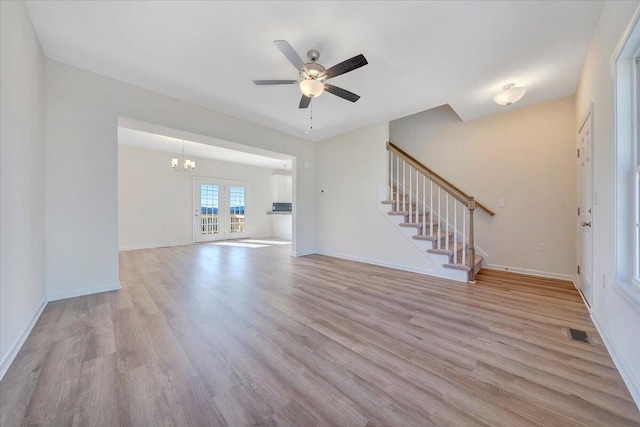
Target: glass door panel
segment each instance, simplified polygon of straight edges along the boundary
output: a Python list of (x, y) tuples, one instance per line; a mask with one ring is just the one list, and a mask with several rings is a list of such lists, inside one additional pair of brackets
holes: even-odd
[(230, 233), (229, 238), (240, 238), (248, 236), (247, 230), (246, 215), (247, 205), (246, 201), (247, 197), (246, 191), (246, 187), (242, 186), (229, 186), (228, 196), (229, 204), (229, 231)]
[(222, 214), (221, 197), (224, 188), (222, 184), (214, 181), (198, 179), (194, 181), (194, 242), (217, 240), (224, 238), (222, 223), (224, 219)]

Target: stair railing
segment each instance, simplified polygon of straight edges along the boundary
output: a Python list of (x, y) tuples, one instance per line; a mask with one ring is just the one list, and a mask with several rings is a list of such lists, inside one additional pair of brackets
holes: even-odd
[[(421, 234), (430, 238), (434, 243), (434, 249), (452, 252), (453, 264), (458, 264), (459, 242), (462, 246), (461, 263), (469, 268), (469, 281), (473, 281), (475, 265), (474, 226), (474, 213), (476, 208), (480, 208), (493, 217), (495, 213), (476, 201), (473, 197), (468, 195), (391, 142), (387, 142), (386, 146), (389, 153), (389, 189), (390, 199), (394, 201), (394, 210), (408, 212), (408, 223), (421, 224)], [(462, 232), (458, 228), (458, 223), (462, 223)]]

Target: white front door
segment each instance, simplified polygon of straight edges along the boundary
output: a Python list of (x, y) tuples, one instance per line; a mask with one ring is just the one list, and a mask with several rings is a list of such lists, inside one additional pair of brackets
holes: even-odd
[(593, 246), (592, 233), (593, 227), (592, 216), (593, 202), (592, 198), (593, 192), (592, 169), (592, 113), (590, 109), (578, 131), (578, 228), (579, 232), (578, 263), (578, 279), (579, 287), (588, 303), (591, 307), (593, 299), (593, 263), (592, 256)]
[(223, 222), (225, 218), (222, 214), (225, 209), (224, 200), (224, 183), (206, 179), (194, 179), (194, 214), (193, 219), (194, 241), (198, 242), (218, 240), (225, 238), (224, 232), (225, 228)]

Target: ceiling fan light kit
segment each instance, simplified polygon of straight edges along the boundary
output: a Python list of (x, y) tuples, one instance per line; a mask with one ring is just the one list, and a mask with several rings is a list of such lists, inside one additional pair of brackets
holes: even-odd
[(367, 60), (362, 54), (355, 56), (328, 69), (316, 62), (321, 54), (316, 50), (308, 50), (307, 55), (309, 62), (305, 63), (287, 41), (283, 40), (275, 40), (274, 42), (289, 61), (299, 72), (299, 76), (300, 80), (253, 80), (254, 84), (259, 85), (281, 85), (298, 83), (301, 91), (303, 95), (298, 108), (308, 108), (312, 98), (319, 96), (325, 91), (351, 102), (356, 102), (360, 96), (338, 87), (325, 83), (325, 81), (340, 75), (354, 70), (368, 64)]
[(300, 82), (300, 89), (302, 93), (306, 96), (311, 98), (319, 96), (324, 92), (324, 84), (314, 78), (309, 78)]
[(502, 91), (498, 92), (493, 98), (494, 102), (500, 105), (508, 106), (520, 100), (524, 96), (526, 89), (522, 87), (517, 87), (513, 82), (504, 86)]

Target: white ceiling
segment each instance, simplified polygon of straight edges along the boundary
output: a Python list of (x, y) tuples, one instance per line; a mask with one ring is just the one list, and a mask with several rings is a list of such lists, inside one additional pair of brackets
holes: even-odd
[(191, 159), (198, 158), (212, 159), (227, 162), (236, 163), (277, 170), (286, 170), (291, 171), (292, 167), (292, 159), (288, 158), (274, 158), (247, 152), (239, 151), (208, 144), (161, 135), (122, 127), (118, 127), (118, 144), (145, 149), (161, 151), (177, 155), (181, 155), (183, 151), (183, 140), (184, 142), (184, 153), (186, 157)]
[[(449, 103), (464, 121), (573, 94), (602, 6), (602, 1), (570, 1), (441, 1), (418, 2), (380, 1), (325, 2), (237, 1), (220, 2), (120, 1), (28, 1), (27, 6), (46, 56), (53, 59), (315, 141), (375, 122), (390, 120)], [(296, 79), (298, 73), (272, 42), (277, 39), (287, 39), (304, 60), (308, 49), (317, 49), (322, 54), (318, 62), (328, 67), (363, 52), (370, 64), (329, 82), (363, 96), (355, 105), (327, 93), (314, 100), (314, 132), (304, 135), (309, 125), (309, 111), (297, 109), (301, 94), (296, 85), (255, 87), (252, 79)], [(513, 107), (495, 106), (491, 96), (509, 82), (527, 87), (527, 95)]]

